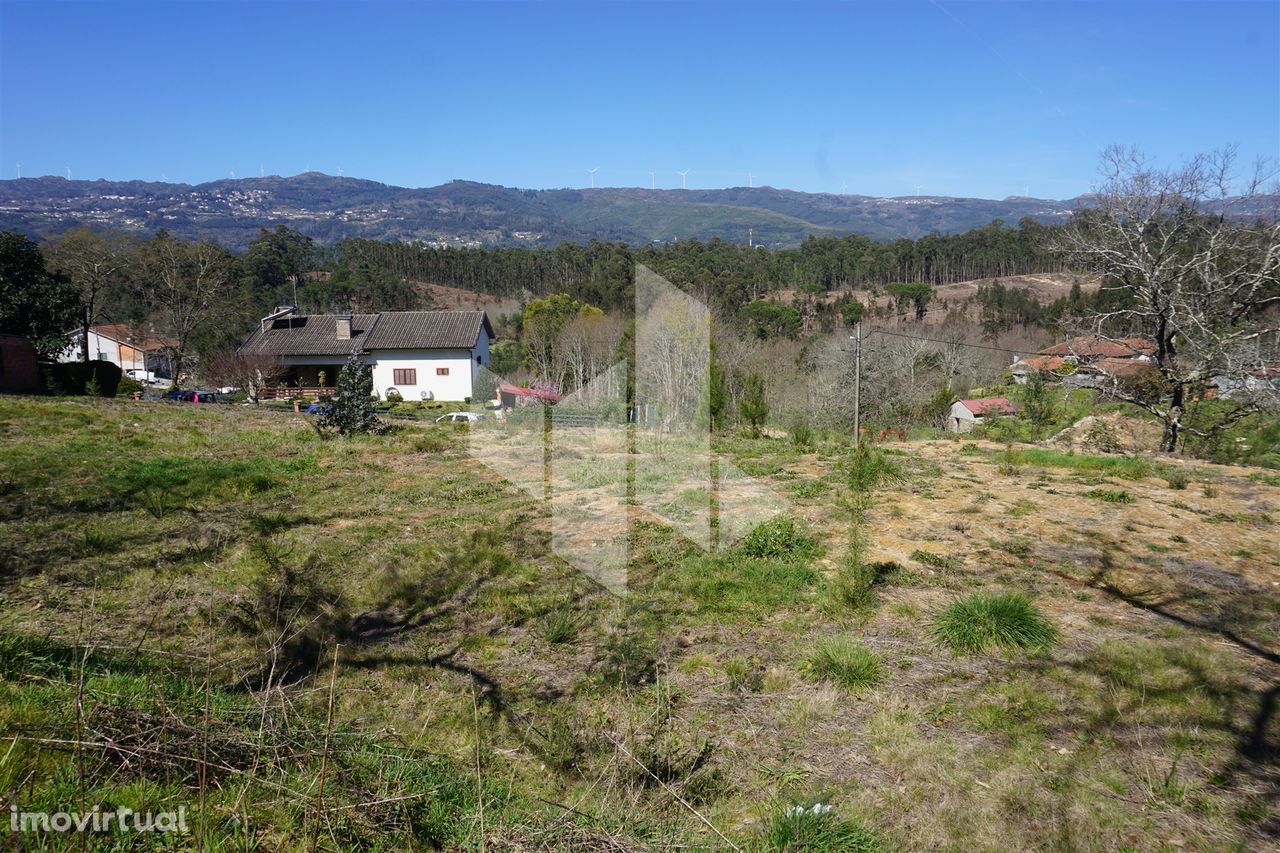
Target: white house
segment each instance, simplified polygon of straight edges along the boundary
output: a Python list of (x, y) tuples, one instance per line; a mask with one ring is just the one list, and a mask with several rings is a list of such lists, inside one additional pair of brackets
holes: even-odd
[(988, 397), (957, 401), (951, 408), (948, 415), (948, 430), (958, 433), (967, 433), (990, 417), (1015, 414), (1015, 409), (1011, 402), (1005, 397)]
[[(126, 372), (150, 371), (157, 376), (169, 378), (170, 359), (167, 354), (177, 345), (175, 341), (166, 338), (135, 334), (126, 324), (102, 324), (89, 327), (89, 359), (110, 361)], [(83, 329), (68, 333), (68, 346), (57, 356), (60, 362), (80, 362), (83, 339)]]
[(490, 365), (489, 346), (495, 335), (484, 311), (424, 311), (345, 315), (301, 315), (287, 307), (267, 316), (237, 351), (242, 355), (270, 357), (286, 368), (277, 396), (311, 393), (334, 387), (340, 370), (352, 353), (371, 366), (375, 393), (384, 400), (393, 389), (405, 400), (463, 401), (474, 396), (475, 382), (481, 368)]

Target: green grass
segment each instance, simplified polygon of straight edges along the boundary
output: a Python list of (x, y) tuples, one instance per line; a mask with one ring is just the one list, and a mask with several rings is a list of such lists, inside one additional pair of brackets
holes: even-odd
[(955, 556), (945, 556), (921, 549), (915, 549), (911, 555), (912, 560), (930, 567), (948, 571), (955, 570), (963, 567), (963, 560)]
[(979, 653), (994, 648), (1040, 650), (1050, 648), (1056, 639), (1056, 631), (1043, 614), (1021, 593), (976, 593), (951, 604), (935, 617), (931, 631), (937, 642), (957, 654)]
[(1096, 472), (1131, 480), (1139, 480), (1153, 475), (1157, 469), (1150, 460), (1142, 457), (1088, 455), (1037, 447), (1011, 447), (999, 453), (998, 458), (1001, 462), (1014, 465), (1023, 464), (1047, 467), (1064, 468), (1080, 472)]
[[(1129, 605), (1104, 589), (1079, 586), (1090, 569), (1086, 539), (1115, 554), (1115, 584), (1146, 590), (1131, 573), (1156, 560), (1142, 544), (1178, 543), (1179, 557), (1255, 574), (1276, 560), (1267, 525), (1269, 487), (1225, 470), (1212, 474), (1224, 501), (1125, 531), (1120, 554), (1063, 500), (1122, 476), (1085, 458), (1064, 474), (1038, 459), (1022, 460), (1024, 484), (1051, 482), (1026, 503), (1000, 490), (976, 494), (967, 524), (935, 523), (937, 503), (979, 490), (994, 468), (958, 438), (879, 455), (911, 478), (863, 527), (865, 552), (850, 561), (850, 441), (824, 433), (804, 458), (788, 440), (715, 435), (713, 444), (731, 460), (750, 459), (776, 495), (802, 497), (801, 507), (730, 547), (706, 552), (668, 525), (632, 518), (626, 595), (614, 595), (585, 580), (553, 551), (546, 508), (466, 456), (466, 433), (408, 422), (389, 435), (321, 442), (302, 419), (285, 412), (0, 397), (0, 629), (20, 639), (0, 642), (0, 790), (19, 789), (23, 802), (64, 806), (80, 797), (74, 753), (29, 739), (73, 739), (78, 635), (94, 639), (85, 677), (87, 722), (94, 737), (131, 715), (196, 756), (200, 746), (178, 738), (203, 724), (205, 649), (211, 650), (210, 718), (219, 757), (229, 745), (257, 743), (263, 701), (277, 711), (261, 738), (273, 756), (265, 773), (211, 778), (205, 833), (178, 841), (190, 850), (309, 850), (332, 649), (341, 642), (328, 782), (335, 841), (322, 824), (319, 849), (720, 849), (724, 843), (620, 750), (625, 746), (743, 849), (998, 849), (1049, 849), (1070, 842), (1103, 848), (1257, 849), (1267, 811), (1239, 742), (1254, 730), (1266, 681), (1241, 647), (1198, 629), (1171, 631), (1154, 613), (1131, 619)], [(996, 583), (1052, 601), (1068, 650), (1011, 661), (952, 656), (932, 638), (941, 587)], [(95, 801), (161, 804), (196, 801), (190, 763), (109, 762), (87, 751), (86, 794)], [(1236, 635), (1267, 648), (1277, 609), (1271, 588), (1246, 596), (1201, 585), (1169, 606), (1200, 621), (1218, 612)], [(971, 571), (944, 576), (915, 563), (875, 564), (918, 545), (964, 556)], [(273, 660), (293, 665), (286, 682), (267, 694), (252, 681)], [(785, 817), (786, 803), (835, 802), (834, 813)], [(643, 485), (679, 504), (681, 491), (653, 475)], [(79, 849), (76, 837), (28, 843), (28, 849)], [(874, 763), (871, 778), (840, 758), (856, 751)], [(281, 628), (289, 635), (278, 659), (266, 641)], [(402, 795), (367, 814), (348, 806)], [(1219, 534), (1223, 554), (1207, 553), (1206, 533)], [(1274, 717), (1260, 736), (1268, 749), (1278, 735)], [(870, 498), (892, 486), (876, 477)]]
[(1132, 494), (1124, 490), (1117, 490), (1096, 488), (1082, 493), (1083, 496), (1100, 500), (1110, 503), (1121, 504), (1130, 504), (1135, 503), (1136, 499)]
[(844, 637), (831, 637), (819, 641), (803, 662), (803, 670), (810, 678), (833, 682), (846, 689), (856, 691), (876, 686), (885, 680), (887, 671), (883, 658), (857, 641)]
[(887, 849), (874, 834), (857, 821), (839, 819), (831, 812), (823, 812), (824, 804), (815, 804), (811, 806), (795, 806), (772, 818), (767, 825), (756, 849), (764, 853), (878, 853)]

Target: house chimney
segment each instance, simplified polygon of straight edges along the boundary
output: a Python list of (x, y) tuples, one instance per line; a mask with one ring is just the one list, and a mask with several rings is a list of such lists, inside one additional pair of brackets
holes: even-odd
[(348, 340), (351, 338), (352, 326), (351, 328), (352, 319), (352, 315), (338, 315), (336, 318), (336, 338), (340, 340)]

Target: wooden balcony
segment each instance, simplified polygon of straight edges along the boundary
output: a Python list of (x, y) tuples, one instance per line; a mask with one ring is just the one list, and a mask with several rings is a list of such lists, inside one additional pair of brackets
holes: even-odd
[(277, 386), (262, 389), (259, 396), (260, 400), (287, 400), (305, 396), (314, 399), (322, 395), (332, 395), (336, 393), (336, 388), (332, 387), (306, 386)]

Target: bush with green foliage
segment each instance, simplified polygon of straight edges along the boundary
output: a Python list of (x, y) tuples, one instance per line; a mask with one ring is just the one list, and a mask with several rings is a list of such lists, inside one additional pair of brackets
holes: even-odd
[(46, 387), (55, 394), (113, 397), (117, 395), (123, 373), (120, 367), (111, 362), (103, 360), (94, 360), (87, 362), (63, 362), (44, 365)]
[(820, 546), (805, 530), (802, 524), (792, 517), (784, 515), (761, 524), (752, 529), (743, 539), (739, 547), (740, 551), (747, 556), (761, 558), (806, 560), (816, 556), (820, 551)]
[(1014, 592), (1000, 593), (975, 593), (948, 606), (933, 620), (932, 632), (935, 639), (956, 654), (977, 653), (994, 647), (1008, 650), (1023, 649), (1046, 649), (1052, 646), (1056, 638), (1056, 631), (1040, 610), (1023, 594)]

